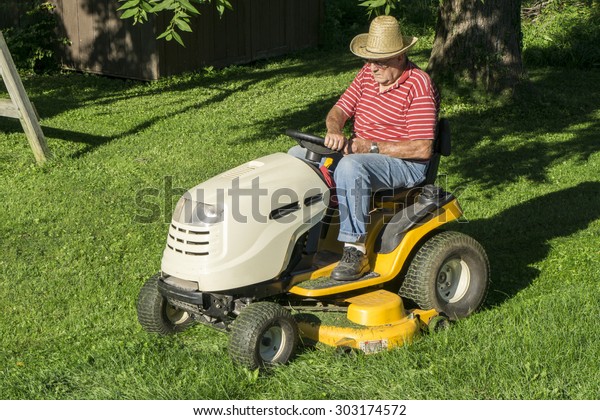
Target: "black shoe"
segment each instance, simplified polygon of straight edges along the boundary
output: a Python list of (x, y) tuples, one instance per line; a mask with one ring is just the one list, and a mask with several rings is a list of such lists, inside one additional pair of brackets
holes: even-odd
[(367, 256), (359, 250), (353, 247), (345, 247), (343, 253), (342, 257), (339, 263), (332, 272), (330, 278), (339, 281), (350, 281), (357, 280), (360, 278), (370, 270), (369, 263)]

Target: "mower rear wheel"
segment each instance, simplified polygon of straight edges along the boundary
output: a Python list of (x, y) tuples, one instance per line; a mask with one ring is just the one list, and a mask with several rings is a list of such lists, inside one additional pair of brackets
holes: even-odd
[(299, 334), (296, 322), (288, 310), (275, 303), (269, 302), (255, 302), (243, 309), (231, 325), (231, 332), (229, 344), (229, 353), (233, 361), (252, 370), (261, 367), (267, 367), (279, 364), (285, 364), (294, 354), (298, 341)]
[(482, 305), (487, 295), (490, 282), (489, 263), (487, 256), (482, 246), (472, 238), (467, 235), (458, 232), (446, 231), (435, 235), (426, 241), (414, 256), (401, 287), (399, 293), (403, 297), (412, 300), (422, 309), (434, 309), (446, 315), (452, 320), (463, 318), (478, 310)]
[(137, 311), (138, 321), (145, 330), (152, 333), (157, 333), (161, 335), (168, 335), (184, 331), (195, 322), (189, 313), (173, 306), (159, 293), (157, 285), (160, 277), (156, 275), (147, 280), (141, 289), (138, 297), (137, 306)]

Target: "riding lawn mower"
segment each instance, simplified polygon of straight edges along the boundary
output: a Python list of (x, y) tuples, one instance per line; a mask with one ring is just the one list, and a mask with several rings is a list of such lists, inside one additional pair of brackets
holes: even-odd
[[(335, 281), (328, 276), (341, 258), (343, 244), (337, 241), (339, 214), (327, 162), (333, 151), (324, 146), (325, 139), (296, 131), (287, 131), (306, 151), (305, 160), (283, 153), (275, 153), (246, 163), (201, 183), (182, 196), (175, 207), (159, 272), (143, 285), (137, 301), (138, 320), (146, 331), (164, 335), (180, 332), (198, 322), (229, 333), (229, 354), (235, 362), (252, 369), (286, 363), (293, 357), (298, 343), (323, 343), (339, 349), (372, 353), (408, 343), (423, 330), (435, 331), (478, 310), (484, 302), (490, 284), (489, 263), (485, 251), (477, 241), (462, 233), (441, 229), (461, 217), (462, 211), (456, 197), (434, 184), (440, 157), (450, 155), (450, 136), (448, 120), (442, 119), (438, 123), (433, 156), (428, 166), (425, 181), (416, 188), (374, 192), (366, 245), (371, 271), (356, 281)], [(344, 325), (329, 325), (311, 314), (330, 311), (346, 313)]]

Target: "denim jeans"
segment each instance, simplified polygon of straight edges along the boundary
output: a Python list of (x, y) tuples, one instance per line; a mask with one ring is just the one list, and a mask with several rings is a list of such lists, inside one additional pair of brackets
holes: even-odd
[[(337, 154), (331, 156), (335, 162), (330, 168), (333, 172), (339, 204), (340, 228), (338, 240), (342, 242), (364, 242), (366, 238), (366, 227), (369, 221), (369, 216), (372, 192), (384, 190), (414, 187), (425, 180), (427, 164), (399, 159), (376, 153), (367, 153), (363, 154), (353, 154), (344, 156)], [(288, 153), (303, 159), (306, 150), (296, 145)]]

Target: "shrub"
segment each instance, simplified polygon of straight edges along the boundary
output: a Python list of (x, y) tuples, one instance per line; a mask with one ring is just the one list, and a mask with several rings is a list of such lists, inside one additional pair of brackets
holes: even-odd
[(43, 73), (58, 69), (57, 49), (61, 43), (67, 43), (66, 39), (58, 37), (56, 32), (57, 22), (54, 12), (55, 6), (48, 2), (43, 2), (39, 0), (29, 0), (22, 10), (27, 10), (18, 20), (18, 24), (11, 27), (1, 28), (16, 65), (21, 71), (39, 73)]
[(600, 6), (598, 0), (579, 1), (567, 0), (549, 0), (527, 4), (529, 10), (535, 10), (529, 16), (525, 13), (523, 19), (523, 60), (528, 65), (538, 65), (567, 66), (581, 68), (591, 68), (600, 66)]
[(325, 0), (325, 19), (322, 31), (322, 37), (324, 45), (328, 47), (338, 47), (347, 45), (351, 38), (363, 30), (368, 23), (367, 15), (363, 9), (359, 7), (357, 0)]
[[(375, 15), (369, 16), (369, 8), (359, 6), (365, 0), (325, 0), (325, 21), (322, 33), (325, 45), (332, 47), (347, 46), (351, 39), (359, 33), (367, 31), (369, 22)], [(432, 33), (434, 29), (437, 8), (440, 0), (413, 0), (411, 1), (394, 1), (395, 8), (390, 10), (390, 14), (394, 16), (401, 22), (403, 33), (411, 35), (422, 35)]]

